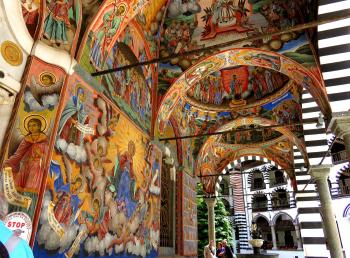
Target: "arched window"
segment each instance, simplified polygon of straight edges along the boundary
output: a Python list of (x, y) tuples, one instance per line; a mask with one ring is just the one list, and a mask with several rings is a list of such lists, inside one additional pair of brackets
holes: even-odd
[(264, 177), (262, 172), (258, 170), (254, 170), (256, 171), (252, 171), (251, 182), (251, 188), (252, 192), (254, 190), (265, 189), (266, 187), (265, 183), (264, 182)]
[(350, 173), (344, 174), (346, 173), (342, 173), (340, 176), (338, 181), (340, 189), (340, 193), (343, 195), (349, 195), (350, 193)]
[(276, 189), (272, 194), (272, 199), (271, 197), (272, 205), (273, 209), (281, 209), (290, 208), (290, 205), (288, 195), (285, 189)]
[(262, 249), (272, 249), (272, 239), (271, 228), (268, 221), (265, 217), (260, 216), (254, 221), (256, 221), (256, 225), (258, 230), (261, 235), (261, 237), (264, 241), (264, 245), (263, 245)]
[(294, 249), (297, 244), (296, 240), (297, 238), (294, 225), (290, 216), (285, 214), (282, 214), (277, 217), (275, 224), (275, 228), (277, 241), (277, 247), (280, 249)]
[(345, 148), (345, 146), (343, 140), (339, 139), (336, 139), (333, 144), (331, 149), (331, 153), (333, 164), (339, 164), (347, 161), (347, 154)]
[(262, 193), (257, 193), (259, 194), (254, 195), (252, 199), (252, 211), (255, 212), (263, 211), (267, 211), (268, 201), (266, 195)]

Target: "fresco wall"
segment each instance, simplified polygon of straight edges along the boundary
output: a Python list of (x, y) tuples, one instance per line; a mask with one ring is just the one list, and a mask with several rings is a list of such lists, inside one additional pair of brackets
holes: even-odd
[(133, 18), (144, 8), (148, 1), (137, 1), (125, 0), (117, 2), (110, 0), (108, 0), (103, 2), (96, 16), (87, 29), (81, 44), (83, 47), (79, 49), (77, 56), (79, 63), (82, 64), (87, 71), (92, 72), (96, 70), (100, 70), (105, 64), (107, 55), (115, 44), (120, 34)]
[[(268, 1), (264, 0), (256, 1), (245, 0), (225, 1), (213, 0), (215, 1), (201, 0), (192, 1), (191, 4), (185, 3), (181, 4), (174, 0), (170, 2), (164, 23), (162, 33), (160, 51), (160, 57), (165, 57), (176, 54), (226, 42), (228, 37), (232, 40), (236, 40), (249, 36), (253, 36), (263, 33), (270, 33), (288, 28), (304, 22), (304, 18), (309, 16), (304, 14), (308, 12), (306, 1), (289, 1), (285, 0), (277, 1)], [(296, 32), (291, 33), (286, 33), (279, 36), (269, 37), (250, 42), (244, 42), (229, 47), (250, 47), (279, 52), (307, 67), (319, 77), (320, 77), (306, 34)], [(214, 53), (211, 51), (204, 51), (183, 57), (173, 58), (168, 62), (160, 64), (159, 73), (160, 74), (158, 91), (162, 96), (169, 87), (180, 74), (202, 58)]]
[(71, 257), (75, 254), (81, 257), (109, 256), (107, 255), (156, 257), (159, 243), (160, 173), (161, 152), (154, 149), (149, 143), (149, 137), (137, 127), (123, 113), (85, 83), (76, 75), (69, 77), (68, 88), (65, 94), (59, 122), (57, 126), (57, 135), (51, 161), (37, 235), (34, 248), (35, 257)]
[[(145, 130), (150, 132), (152, 111), (151, 106), (151, 99), (152, 89), (154, 82), (154, 65), (148, 66), (138, 67), (105, 75), (102, 78), (102, 85), (106, 88), (106, 93), (123, 111), (127, 113), (132, 120)], [(133, 22), (125, 27), (125, 30), (121, 33), (117, 43), (116, 43), (107, 59), (105, 69), (109, 69), (127, 65), (137, 62), (142, 62), (148, 60), (151, 54), (147, 44), (146, 45), (141, 30), (137, 24)]]
[(182, 198), (183, 206), (183, 239), (184, 251), (183, 255), (188, 256), (197, 256), (197, 248), (198, 248), (197, 244), (198, 240), (197, 219), (197, 207), (196, 198), (197, 194), (196, 189), (197, 179), (187, 174), (183, 174), (183, 194)]
[[(82, 5), (81, 0), (65, 0), (61, 1), (49, 0), (41, 0), (43, 5), (43, 22), (40, 34), (40, 39), (45, 43), (50, 46), (61, 49), (65, 50), (74, 56), (77, 41), (79, 37), (80, 29), (82, 21)], [(29, 16), (26, 22), (28, 28), (30, 20)], [(34, 15), (32, 12), (30, 15)]]
[(42, 0), (17, 0), (20, 2), (24, 21), (29, 32), (32, 37), (34, 38), (37, 28), (40, 23), (41, 10), (41, 6)]
[(63, 71), (38, 59), (33, 57), (25, 80), (23, 92), (18, 104), (17, 113), (13, 122), (13, 127), (3, 149), (4, 161), (1, 175), (2, 179), (0, 183), (3, 192), (1, 198), (2, 209), (3, 216), (13, 212), (21, 212), (27, 214), (32, 222), (37, 215), (39, 211), (37, 207), (38, 201), (41, 199), (40, 194), (42, 183), (45, 179), (49, 163), (51, 144), (54, 133), (54, 127), (57, 111), (60, 93), (64, 83), (65, 75)]

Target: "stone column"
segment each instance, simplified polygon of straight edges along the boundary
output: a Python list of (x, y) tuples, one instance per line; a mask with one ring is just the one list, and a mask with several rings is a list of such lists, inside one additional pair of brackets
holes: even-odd
[(343, 254), (339, 235), (334, 214), (332, 207), (332, 201), (328, 185), (327, 179), (330, 172), (331, 165), (317, 165), (315, 166), (311, 166), (310, 171), (310, 175), (314, 178), (316, 182), (317, 190), (319, 194), (321, 206), (321, 212), (323, 216), (323, 222), (325, 234), (330, 252), (332, 258), (343, 258)]
[(274, 224), (270, 224), (272, 239), (272, 241), (273, 245), (272, 250), (276, 250), (277, 249), (277, 245), (276, 236), (275, 226)]
[(296, 221), (294, 224), (296, 234), (297, 242), (297, 250), (303, 250), (301, 239), (300, 227), (298, 223)]
[(345, 111), (347, 112), (340, 112), (332, 113), (332, 118), (328, 127), (336, 136), (337, 137), (342, 138), (344, 141), (348, 159), (350, 158), (350, 111)]
[(205, 198), (205, 201), (207, 205), (208, 211), (208, 231), (209, 241), (213, 240), (214, 242), (215, 243), (216, 243), (215, 232), (215, 213), (214, 209), (216, 202), (216, 198)]
[(272, 200), (272, 193), (266, 193), (267, 201), (267, 205), (266, 209), (267, 208), (266, 210), (268, 211), (272, 211), (273, 209), (273, 204), (271, 198)]

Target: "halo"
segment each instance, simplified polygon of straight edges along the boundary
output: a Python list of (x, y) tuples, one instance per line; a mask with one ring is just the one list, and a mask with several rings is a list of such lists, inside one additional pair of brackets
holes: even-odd
[(50, 86), (52, 85), (47, 85), (47, 84), (43, 82), (43, 78), (44, 76), (48, 76), (52, 79), (52, 83), (53, 85), (56, 81), (56, 78), (54, 74), (50, 72), (44, 71), (46, 72), (42, 72), (39, 76), (39, 78), (41, 85), (46, 86)]
[(126, 4), (123, 3), (121, 4), (117, 7), (118, 11), (121, 7), (122, 8), (124, 9), (122, 13), (121, 12), (120, 16), (124, 16), (127, 10), (127, 8)]
[(41, 132), (44, 132), (47, 128), (47, 123), (46, 119), (42, 116), (38, 115), (30, 115), (26, 117), (25, 117), (23, 121), (23, 125), (26, 132), (29, 133), (28, 124), (31, 119), (37, 119), (41, 121)]

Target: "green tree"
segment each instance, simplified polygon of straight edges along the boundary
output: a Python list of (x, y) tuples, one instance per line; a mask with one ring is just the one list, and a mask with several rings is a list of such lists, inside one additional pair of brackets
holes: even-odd
[[(203, 258), (203, 252), (204, 248), (208, 243), (208, 212), (206, 203), (203, 197), (203, 191), (200, 184), (197, 188), (197, 210), (198, 232), (198, 256)], [(216, 241), (218, 242), (226, 239), (230, 244), (233, 240), (233, 231), (230, 222), (228, 218), (229, 213), (226, 209), (224, 204), (221, 199), (222, 198), (218, 198), (215, 207), (215, 219)]]

